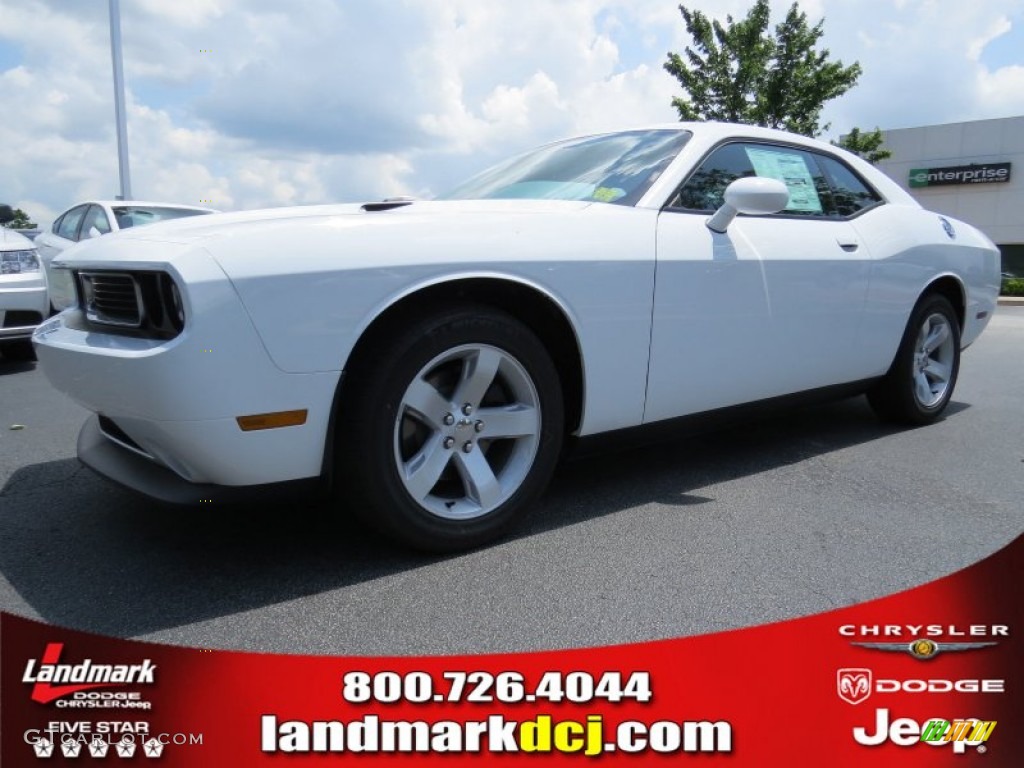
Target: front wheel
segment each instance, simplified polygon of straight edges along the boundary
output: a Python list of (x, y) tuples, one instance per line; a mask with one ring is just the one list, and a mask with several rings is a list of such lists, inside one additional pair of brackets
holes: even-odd
[(886, 376), (868, 394), (869, 402), (878, 415), (888, 421), (921, 426), (934, 421), (947, 407), (956, 383), (960, 360), (960, 326), (954, 309), (946, 297), (936, 294), (929, 294), (920, 301), (912, 314), (892, 367)]
[(561, 448), (563, 428), (562, 394), (556, 370), (545, 347), (531, 331), (510, 315), (488, 308), (465, 308), (433, 315), (413, 325), (376, 350), (371, 359), (357, 361), (343, 390), (339, 474), (343, 492), (354, 491), (357, 513), (372, 526), (412, 547), (434, 551), (454, 551), (476, 546), (501, 535), (540, 494), (550, 478)]

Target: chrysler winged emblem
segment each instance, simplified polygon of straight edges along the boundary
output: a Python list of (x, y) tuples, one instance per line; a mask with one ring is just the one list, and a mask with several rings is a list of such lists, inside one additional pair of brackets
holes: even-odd
[(994, 646), (997, 642), (937, 642), (926, 638), (915, 640), (909, 643), (903, 642), (851, 642), (851, 645), (876, 650), (902, 652), (906, 652), (915, 658), (921, 660), (927, 660), (933, 658), (941, 651), (965, 651)]
[(872, 670), (864, 668), (842, 668), (837, 671), (837, 692), (840, 698), (849, 703), (855, 705), (861, 703), (870, 696), (872, 689)]

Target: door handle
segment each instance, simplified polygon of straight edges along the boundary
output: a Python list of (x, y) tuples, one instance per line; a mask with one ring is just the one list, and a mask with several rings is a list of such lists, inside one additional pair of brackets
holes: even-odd
[(843, 240), (841, 239), (837, 241), (839, 245), (844, 251), (849, 252), (856, 252), (859, 248), (859, 242), (855, 240)]

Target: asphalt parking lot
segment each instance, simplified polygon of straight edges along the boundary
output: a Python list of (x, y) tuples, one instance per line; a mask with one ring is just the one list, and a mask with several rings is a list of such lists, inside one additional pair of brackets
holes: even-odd
[(791, 412), (716, 433), (575, 460), (563, 466), (539, 509), (515, 537), (482, 550), (454, 557), (427, 557), (400, 551), (321, 506), (168, 510), (113, 486), (80, 467), (73, 455), (77, 432), (87, 413), (52, 389), (35, 365), (0, 360), (0, 609), (76, 629), (202, 647), (333, 654), (427, 654), (574, 647), (688, 635), (768, 622), (845, 606), (917, 585), (959, 569), (1002, 547), (1024, 530), (1024, 307), (1000, 307), (986, 334), (964, 355), (959, 384), (945, 420), (926, 428), (902, 431), (878, 424), (862, 398)]

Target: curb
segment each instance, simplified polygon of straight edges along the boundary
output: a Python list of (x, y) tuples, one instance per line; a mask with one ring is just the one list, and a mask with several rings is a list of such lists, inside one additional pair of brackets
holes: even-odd
[(1024, 297), (999, 296), (998, 301), (998, 305), (1003, 306), (1024, 306)]

